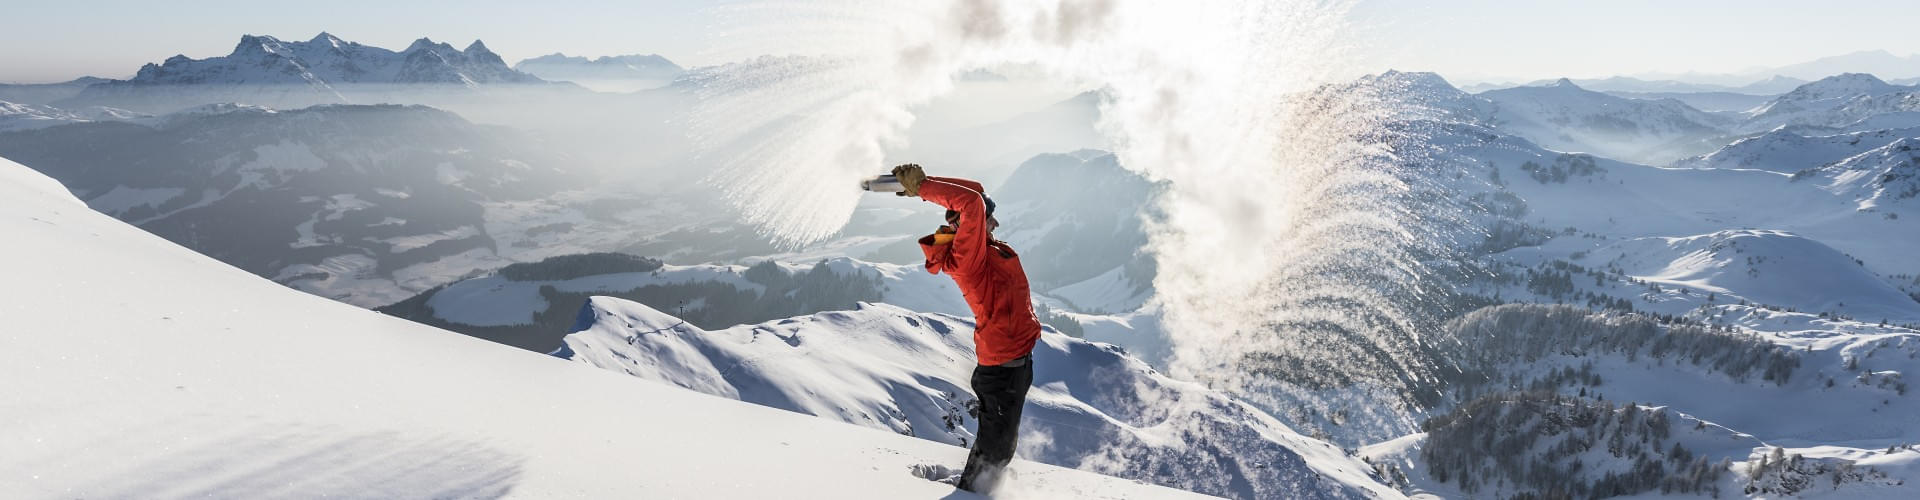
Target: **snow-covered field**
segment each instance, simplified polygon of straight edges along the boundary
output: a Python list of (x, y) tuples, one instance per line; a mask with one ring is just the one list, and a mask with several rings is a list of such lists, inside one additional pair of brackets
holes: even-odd
[[(0, 230), (11, 236), (0, 257), (23, 264), (4, 285), (6, 329), (0, 331), (0, 450), (0, 497), (11, 498), (704, 498), (852, 498), (973, 497), (909, 474), (914, 464), (960, 465), (965, 449), (715, 397), (437, 330), (284, 288), (89, 210), (57, 183), (13, 162), (0, 163)], [(1015, 463), (1016, 478), (1003, 498), (1182, 498), (1189, 493), (1027, 462)]]

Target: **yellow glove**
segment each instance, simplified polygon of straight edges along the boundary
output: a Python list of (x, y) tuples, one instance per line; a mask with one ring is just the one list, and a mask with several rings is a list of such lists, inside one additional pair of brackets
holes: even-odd
[(895, 194), (899, 196), (918, 196), (918, 191), (921, 184), (927, 177), (922, 168), (916, 164), (903, 164), (893, 168), (892, 173), (905, 189)]

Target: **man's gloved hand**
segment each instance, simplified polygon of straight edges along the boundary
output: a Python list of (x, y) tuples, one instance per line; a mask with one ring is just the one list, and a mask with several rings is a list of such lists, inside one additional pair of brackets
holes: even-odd
[(893, 168), (892, 173), (905, 189), (895, 194), (899, 196), (918, 196), (919, 187), (927, 177), (922, 168), (916, 164), (903, 164)]

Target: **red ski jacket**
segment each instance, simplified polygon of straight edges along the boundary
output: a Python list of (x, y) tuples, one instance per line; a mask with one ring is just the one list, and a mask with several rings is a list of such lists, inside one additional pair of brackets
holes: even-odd
[(956, 231), (950, 243), (937, 243), (934, 234), (921, 238), (919, 243), (926, 257), (926, 269), (933, 274), (944, 272), (954, 279), (975, 316), (977, 326), (974, 336), (977, 362), (982, 365), (999, 365), (1030, 354), (1041, 332), (1041, 326), (1033, 310), (1028, 281), (1018, 256), (1006, 243), (991, 239), (987, 230), (984, 190), (978, 182), (962, 179), (929, 176), (919, 187), (919, 195), (924, 199), (960, 213)]

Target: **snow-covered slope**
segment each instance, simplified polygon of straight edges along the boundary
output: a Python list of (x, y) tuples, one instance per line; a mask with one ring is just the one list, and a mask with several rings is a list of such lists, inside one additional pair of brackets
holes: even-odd
[(1783, 126), (1762, 134), (1742, 139), (1711, 153), (1678, 161), (1673, 166), (1684, 168), (1758, 169), (1786, 173), (1792, 173), (1838, 161), (1863, 152), (1880, 147), (1900, 138), (1920, 137), (1920, 125), (1903, 128), (1878, 128), (1866, 131), (1841, 134), (1803, 135), (1806, 127)]
[[(1501, 393), (1478, 399), (1449, 415), (1430, 421), (1428, 431), (1365, 447), (1360, 452), (1374, 464), (1392, 464), (1407, 480), (1407, 490), (1447, 498), (1509, 498), (1523, 491), (1559, 490), (1577, 497), (1609, 497), (1658, 489), (1663, 493), (1705, 497), (1730, 488), (1732, 472), (1726, 461), (1746, 458), (1762, 442), (1752, 437), (1689, 416), (1672, 408), (1615, 408), (1612, 403), (1539, 393)], [(1636, 475), (1654, 476), (1657, 480), (1643, 480)], [(1648, 474), (1648, 468), (1665, 474)]]
[[(595, 296), (580, 313), (579, 332), (569, 335), (559, 355), (601, 368), (718, 395), (951, 444), (965, 445), (973, 439), (969, 378), (973, 362), (971, 321), (952, 315), (918, 313), (886, 304), (862, 304), (857, 310), (829, 312), (722, 330), (704, 330), (638, 303)], [(1368, 478), (1366, 466), (1329, 444), (1298, 435), (1267, 414), (1197, 384), (1169, 379), (1111, 345), (1091, 343), (1048, 331), (1034, 351), (1035, 381), (1023, 419), (1021, 457), (1208, 493), (1243, 498), (1393, 497), (1398, 495)]]
[(1819, 242), (1781, 231), (1730, 230), (1688, 237), (1640, 238), (1622, 241), (1589, 252), (1577, 263), (1613, 269), (1649, 282), (1718, 294), (1721, 302), (1751, 301), (1756, 303), (1790, 307), (1811, 312), (1836, 312), (1861, 318), (1888, 319), (1900, 322), (1920, 322), (1920, 304), (1870, 273), (1851, 258)]
[(1897, 111), (1881, 112), (1873, 114), (1854, 122), (1838, 127), (1835, 131), (1839, 133), (1850, 133), (1896, 129), (1920, 129), (1920, 110), (1911, 110), (1907, 111)]
[(35, 129), (71, 123), (77, 123), (93, 121), (127, 121), (147, 118), (147, 115), (130, 111), (98, 106), (77, 110), (68, 110), (45, 105), (25, 104), (0, 101), (0, 132)]
[[(1920, 262), (1906, 257), (1905, 247), (1920, 244), (1920, 231), (1913, 230), (1911, 203), (1884, 203), (1867, 212), (1860, 209), (1865, 191), (1829, 191), (1809, 177), (1755, 169), (1697, 169), (1652, 167), (1581, 155), (1564, 155), (1482, 127), (1450, 123), (1419, 125), (1421, 143), (1408, 148), (1427, 148), (1425, 167), (1438, 176), (1451, 176), (1451, 168), (1469, 175), (1447, 180), (1450, 197), (1507, 199), (1499, 218), (1556, 233), (1592, 236), (1567, 239), (1565, 252), (1592, 249), (1605, 242), (1593, 238), (1677, 237), (1706, 234), (1731, 228), (1756, 228), (1788, 231), (1814, 240), (1865, 261), (1868, 270), (1883, 276), (1920, 274)], [(1491, 218), (1479, 224), (1496, 224)]]
[(41, 128), (62, 124), (88, 121), (87, 119), (75, 114), (49, 106), (16, 103), (0, 101), (0, 132)]
[(1920, 137), (1906, 137), (1834, 163), (1798, 172), (1794, 176), (1796, 181), (1813, 183), (1843, 199), (1857, 200), (1857, 210), (1865, 212), (1883, 212), (1890, 217), (1896, 217), (1900, 213), (1910, 213), (1917, 206), (1913, 199), (1920, 195)]
[[(1464, 342), (1452, 357), (1466, 371), (1449, 386), (1457, 399), (1422, 423), (1422, 432), (1368, 446), (1361, 451), (1376, 464), (1392, 465), (1387, 477), (1407, 477), (1412, 489), (1447, 497), (1513, 495), (1515, 483), (1533, 491), (1576, 491), (1575, 497), (1683, 493), (1775, 497), (1794, 493), (1837, 498), (1911, 498), (1920, 476), (1919, 455), (1909, 445), (1920, 430), (1910, 418), (1917, 406), (1902, 377), (1919, 367), (1920, 331), (1860, 323), (1731, 303), (1724, 294), (1717, 304), (1696, 291), (1681, 319), (1559, 305), (1509, 304), (1480, 308), (1447, 323), (1448, 335)], [(1825, 464), (1770, 479), (1759, 463), (1778, 446), (1788, 453), (1822, 458)], [(1576, 274), (1581, 292), (1606, 290), (1585, 286), (1593, 275)], [(1668, 299), (1651, 293), (1636, 306)]]
[(1920, 111), (1920, 90), (1910, 87), (1891, 85), (1869, 74), (1847, 73), (1824, 78), (1801, 86), (1756, 109), (1752, 117), (1739, 126), (1741, 130), (1752, 131), (1768, 130), (1781, 125), (1807, 125), (1831, 127), (1840, 127), (1880, 114), (1905, 111)]
[[(89, 210), (55, 181), (0, 159), (0, 229), (10, 236), (0, 258), (34, 264), (17, 268), (0, 288), (8, 327), (0, 330), (0, 450), (0, 497), (13, 498), (497, 498), (932, 498), (978, 498), (911, 475), (908, 468), (926, 463), (958, 467), (965, 449), (704, 395), (428, 328), (280, 287)], [(1192, 494), (1021, 461), (1009, 496), (1043, 498), (1191, 498)]]

